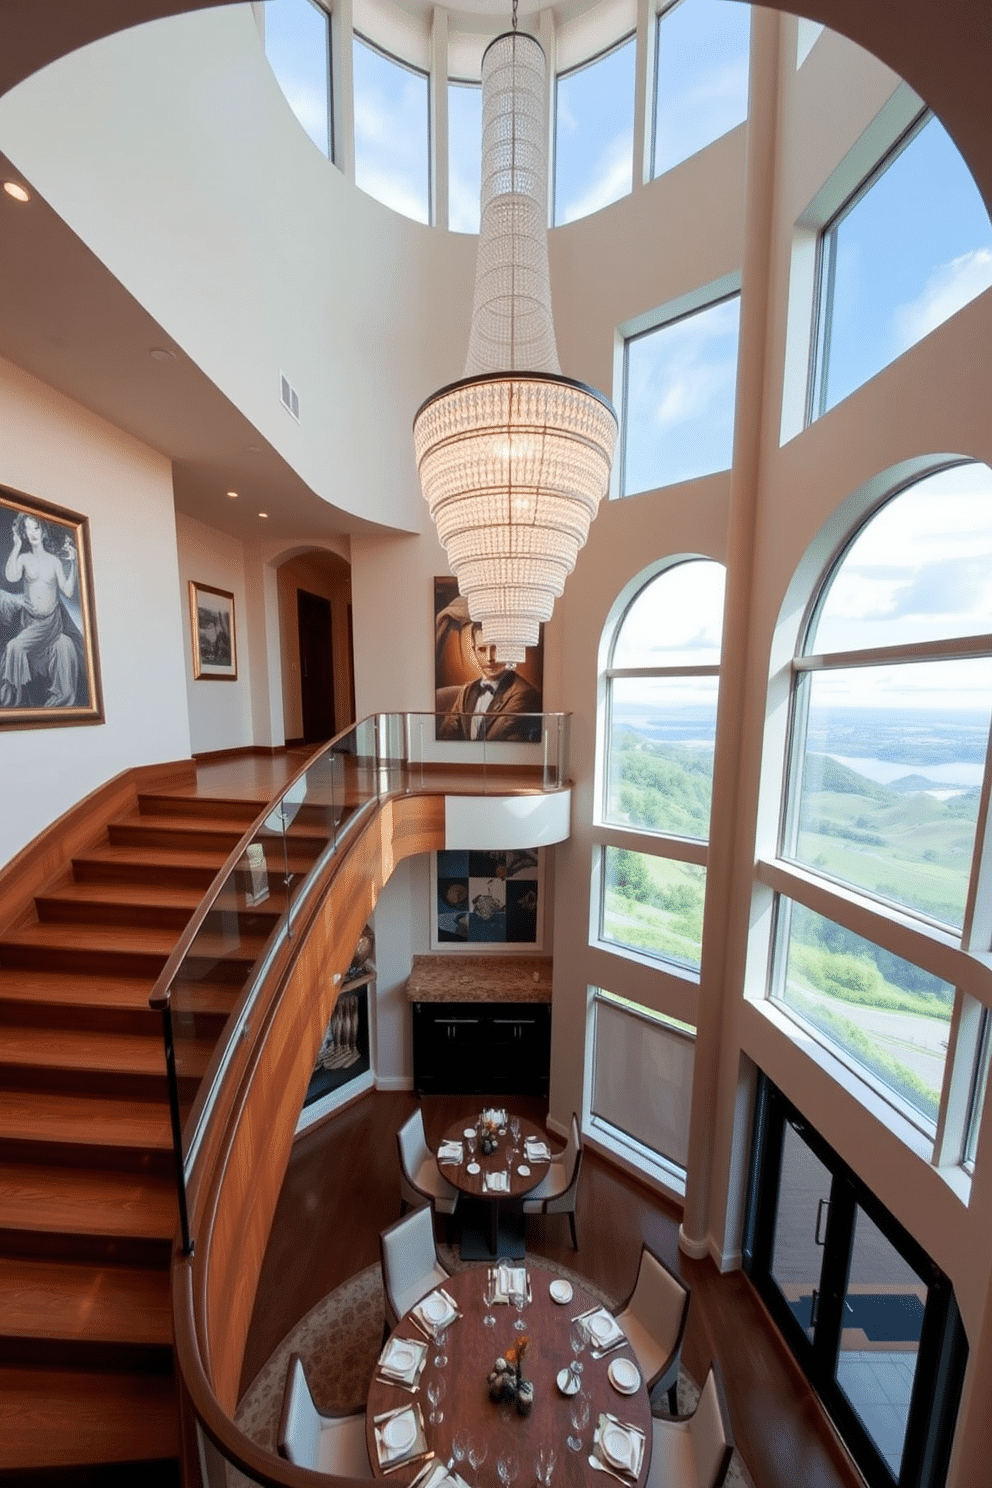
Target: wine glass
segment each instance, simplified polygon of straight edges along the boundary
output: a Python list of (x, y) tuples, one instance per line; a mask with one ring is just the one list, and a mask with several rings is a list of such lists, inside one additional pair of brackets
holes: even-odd
[(495, 1281), (493, 1273), (490, 1269), (487, 1273), (487, 1278), (483, 1293), (483, 1300), (486, 1307), (486, 1311), (482, 1320), (485, 1327), (494, 1327), (496, 1320), (492, 1310), (494, 1298)]
[(570, 1370), (572, 1377), (578, 1380), (583, 1370), (583, 1363), (579, 1357), (585, 1348), (586, 1340), (585, 1334), (580, 1325), (576, 1323), (572, 1326), (569, 1337), (569, 1343), (573, 1356), (573, 1360)]
[(448, 1323), (434, 1328), (434, 1340), (437, 1351), (434, 1356), (433, 1361), (435, 1367), (443, 1369), (448, 1364), (448, 1357), (445, 1351), (449, 1328)]
[(443, 1398), (445, 1393), (445, 1386), (443, 1376), (434, 1373), (429, 1379), (427, 1385), (427, 1395), (432, 1407), (428, 1420), (432, 1424), (438, 1424), (443, 1421), (443, 1411), (438, 1408), (440, 1402)]
[(461, 1428), (453, 1435), (451, 1450), (451, 1455), (454, 1466), (458, 1469), (468, 1455), (470, 1441), (468, 1432)]
[(582, 1444), (581, 1434), (589, 1424), (590, 1416), (590, 1406), (589, 1397), (582, 1390), (573, 1395), (569, 1416), (573, 1432), (565, 1440), (570, 1450), (577, 1452), (582, 1450)]
[(519, 1463), (515, 1452), (509, 1449), (503, 1449), (497, 1458), (496, 1463), (497, 1476), (503, 1488), (509, 1488), (516, 1478), (519, 1470)]
[(515, 1153), (518, 1150), (521, 1126), (520, 1125), (520, 1119), (516, 1116), (512, 1116), (509, 1122), (509, 1126), (514, 1149)]
[(483, 1435), (477, 1435), (470, 1438), (467, 1453), (469, 1462), (474, 1472), (478, 1475), (478, 1470), (486, 1460), (488, 1453), (488, 1439)]
[(539, 1485), (543, 1488), (550, 1488), (552, 1478), (556, 1461), (556, 1453), (554, 1447), (549, 1444), (544, 1444), (538, 1448), (535, 1458), (535, 1474)]
[(522, 1316), (523, 1311), (528, 1302), (527, 1293), (524, 1286), (521, 1289), (513, 1293), (512, 1298), (513, 1305), (517, 1312), (517, 1316), (513, 1326), (516, 1331), (522, 1332), (527, 1326)]

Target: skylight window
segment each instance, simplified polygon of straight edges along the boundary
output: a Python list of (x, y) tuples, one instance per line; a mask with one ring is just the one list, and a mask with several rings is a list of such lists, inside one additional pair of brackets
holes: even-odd
[(354, 132), (356, 183), (368, 194), (406, 216), (426, 224), (430, 219), (429, 102), (427, 74), (412, 68), (372, 46), (355, 33), (353, 51), (354, 85)]
[(657, 26), (656, 88), (652, 175), (657, 176), (671, 169), (744, 121), (748, 117), (750, 8), (736, 0), (681, 0), (661, 13)]
[(330, 36), (328, 12), (311, 0), (266, 0), (264, 16), (264, 39), (266, 56), (280, 86), (297, 118), (311, 139), (326, 156), (332, 157)]
[(557, 226), (594, 213), (632, 190), (635, 40), (632, 36), (605, 53), (579, 67), (558, 76), (556, 86), (555, 139), (554, 221)]

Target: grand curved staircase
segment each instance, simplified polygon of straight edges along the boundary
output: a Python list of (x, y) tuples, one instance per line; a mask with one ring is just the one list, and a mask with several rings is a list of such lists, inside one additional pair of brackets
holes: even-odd
[[(0, 889), (0, 1337), (0, 1481), (23, 1483), (178, 1483), (178, 1420), (173, 1362), (169, 1272), (178, 1220), (160, 1015), (149, 1011), (148, 994), (203, 893), (268, 797), (257, 789), (239, 798), (197, 795), (195, 773), (189, 766), (177, 782), (144, 791), (131, 784), (100, 794), (70, 827), (68, 848), (47, 837), (5, 871)], [(199, 987), (194, 1040), (184, 1040), (184, 1079), (201, 1074), (251, 963), (224, 964), (219, 975)], [(241, 927), (242, 954), (261, 947), (282, 906), (276, 897)], [(315, 836), (297, 843), (302, 868), (325, 843)], [(26, 898), (17, 885), (34, 879), (39, 887)]]

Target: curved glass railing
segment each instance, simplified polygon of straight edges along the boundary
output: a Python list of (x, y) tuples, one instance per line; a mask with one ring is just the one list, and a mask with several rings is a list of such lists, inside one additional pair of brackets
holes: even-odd
[(259, 992), (279, 955), (283, 955), (314, 885), (323, 879), (327, 864), (346, 847), (370, 808), (387, 796), (426, 792), (494, 795), (527, 788), (549, 792), (566, 784), (568, 769), (568, 714), (502, 715), (375, 714), (343, 732), (307, 761), (283, 792), (263, 810), (232, 849), (172, 953), (149, 999), (162, 1014), (177, 1170), (183, 1250), (192, 1249), (185, 1191), (216, 1099)]

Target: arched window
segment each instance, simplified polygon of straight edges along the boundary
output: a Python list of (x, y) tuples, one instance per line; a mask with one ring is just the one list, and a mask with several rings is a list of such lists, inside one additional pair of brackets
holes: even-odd
[(556, 77), (555, 120), (554, 224), (562, 224), (595, 212), (630, 192), (633, 178), (635, 37), (630, 36), (602, 54)]
[(353, 39), (354, 123), (355, 168), (357, 185), (384, 204), (421, 223), (430, 221), (430, 164), (428, 75), (376, 47), (355, 32)]
[[(792, 744), (779, 861), (795, 870), (778, 878), (778, 922), (772, 996), (933, 1136), (951, 1105), (957, 1113), (956, 1160), (967, 1150), (966, 1099), (952, 1100), (950, 1091), (978, 1090), (983, 1009), (992, 994), (983, 961), (992, 946), (992, 920), (980, 887), (988, 870), (985, 853), (987, 748), (992, 711), (992, 469), (967, 463), (933, 473), (891, 497), (854, 533), (824, 578), (793, 664)], [(949, 1043), (962, 1067), (945, 1070)]]
[(724, 568), (710, 559), (694, 558), (676, 562), (656, 573), (632, 596), (615, 627), (605, 673), (605, 740), (601, 818), (603, 831), (600, 940), (694, 970), (699, 968), (724, 594)]
[(748, 118), (750, 7), (735, 0), (677, 0), (660, 11), (656, 31), (655, 112), (652, 146), (652, 175), (657, 177), (699, 151)]
[(285, 0), (280, 4), (266, 3), (263, 15), (265, 54), (286, 98), (305, 131), (326, 156), (333, 159), (331, 92), (330, 26), (328, 12), (313, 0)]

